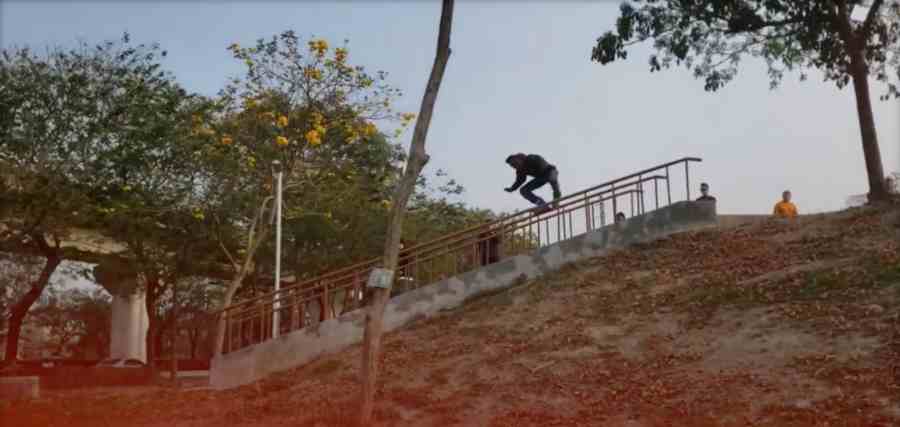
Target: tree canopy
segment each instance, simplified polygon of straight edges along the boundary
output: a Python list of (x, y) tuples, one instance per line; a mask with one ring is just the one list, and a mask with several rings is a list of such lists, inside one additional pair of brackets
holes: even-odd
[(887, 195), (870, 100), (868, 77), (872, 77), (885, 84), (886, 90), (881, 99), (900, 96), (900, 4), (896, 1), (875, 0), (870, 3), (854, 0), (648, 0), (623, 3), (614, 29), (598, 37), (590, 58), (604, 65), (627, 57), (629, 45), (652, 40), (656, 53), (649, 58), (650, 72), (682, 65), (703, 81), (706, 91), (716, 91), (734, 78), (744, 56), (760, 57), (766, 62), (772, 88), (777, 87), (787, 72), (798, 71), (800, 79), (805, 79), (812, 68), (821, 71), (825, 79), (842, 88), (852, 81), (856, 95), (862, 142), (870, 186), (870, 199), (884, 199)]

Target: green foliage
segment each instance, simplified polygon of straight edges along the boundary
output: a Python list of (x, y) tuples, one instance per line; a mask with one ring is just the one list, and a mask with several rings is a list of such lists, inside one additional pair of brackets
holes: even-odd
[(169, 159), (158, 156), (150, 143), (168, 136), (170, 123), (159, 119), (171, 114), (171, 106), (183, 93), (159, 67), (158, 59), (165, 55), (157, 46), (132, 46), (126, 34), (120, 42), (106, 42), (92, 47), (84, 43), (71, 50), (53, 49), (45, 56), (36, 55), (28, 48), (4, 50), (0, 56), (0, 108), (4, 113), (0, 122), (0, 158), (3, 164), (3, 187), (0, 216), (7, 233), (4, 237), (17, 239), (32, 233), (59, 233), (61, 227), (91, 221), (95, 215), (116, 208), (117, 195), (128, 185), (139, 191), (145, 183), (135, 182), (133, 169), (165, 168)]
[(863, 1), (843, 0), (834, 2), (773, 0), (666, 0), (662, 1), (638, 1), (622, 4), (615, 31), (606, 32), (597, 41), (592, 53), (592, 60), (605, 64), (627, 57), (627, 47), (635, 43), (651, 40), (658, 54), (650, 58), (650, 71), (682, 65), (693, 71), (695, 77), (704, 79), (706, 90), (714, 92), (736, 76), (741, 58), (746, 55), (760, 57), (766, 61), (772, 88), (776, 87), (787, 71), (800, 70), (801, 80), (806, 78), (805, 69), (818, 69), (839, 87), (843, 87), (851, 80), (850, 59), (852, 49), (862, 49), (869, 74), (887, 84), (888, 92), (882, 97), (899, 96), (897, 80), (900, 76), (900, 4), (893, 1), (874, 1), (863, 22), (854, 22), (850, 16), (855, 7), (862, 7)]
[(54, 356), (82, 356), (86, 353), (93, 353), (103, 357), (108, 350), (110, 340), (111, 298), (101, 290), (88, 291), (77, 289), (63, 290), (51, 287), (44, 302), (32, 310), (33, 322), (47, 331), (46, 347)]

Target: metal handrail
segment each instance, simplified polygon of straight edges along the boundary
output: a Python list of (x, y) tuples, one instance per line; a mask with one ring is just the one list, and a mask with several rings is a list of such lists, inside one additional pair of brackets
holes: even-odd
[[(667, 200), (671, 205), (671, 186), (669, 168), (684, 162), (687, 194), (690, 199), (688, 163), (703, 161), (695, 157), (685, 157), (608, 181), (555, 200), (553, 210), (537, 214), (539, 207), (535, 207), (438, 237), (403, 249), (398, 261), (399, 269), (415, 270), (418, 277), (420, 266), (429, 270), (429, 280), (433, 280), (433, 274), (447, 275), (451, 269), (435, 268), (435, 262), (440, 261), (453, 265), (453, 275), (459, 272), (459, 262), (463, 263), (463, 269), (479, 263), (477, 259), (479, 252), (483, 258), (488, 242), (499, 238), (502, 245), (512, 246), (512, 252), (524, 244), (524, 250), (542, 246), (546, 240), (550, 244), (552, 234), (549, 221), (556, 219), (556, 241), (574, 237), (576, 226), (572, 218), (584, 208), (584, 224), (586, 232), (596, 227), (595, 207), (601, 207), (601, 227), (605, 222), (605, 202), (611, 199), (615, 216), (617, 199), (624, 196), (630, 196), (632, 213), (637, 207), (637, 214), (646, 213), (644, 184), (651, 182), (656, 200), (656, 208), (660, 206), (658, 182), (665, 181)], [(328, 310), (336, 312), (335, 301), (342, 297), (341, 312), (347, 312), (346, 303), (361, 293), (370, 270), (380, 264), (381, 258), (374, 258), (322, 274), (246, 300), (232, 304), (215, 313), (224, 317), (228, 325), (239, 323), (241, 334), (245, 332), (244, 322), (252, 322), (259, 316), (259, 342), (266, 339), (266, 325), (262, 318), (277, 311), (291, 310), (290, 322), (294, 322), (295, 311), (299, 312), (301, 328), (307, 313), (302, 305), (318, 299), (320, 304), (320, 317), (329, 318)], [(230, 330), (226, 342), (231, 338)]]

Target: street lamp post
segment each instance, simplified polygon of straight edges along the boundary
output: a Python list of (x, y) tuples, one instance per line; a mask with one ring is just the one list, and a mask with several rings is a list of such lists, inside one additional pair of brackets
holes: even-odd
[(276, 159), (273, 163), (273, 169), (276, 179), (276, 225), (275, 269), (275, 290), (273, 312), (273, 338), (279, 337), (279, 329), (280, 323), (279, 314), (280, 305), (278, 291), (280, 290), (281, 276), (281, 228), (282, 206), (282, 192), (283, 172), (281, 162)]

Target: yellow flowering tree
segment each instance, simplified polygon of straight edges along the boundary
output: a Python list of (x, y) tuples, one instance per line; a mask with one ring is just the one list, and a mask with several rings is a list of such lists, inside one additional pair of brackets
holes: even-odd
[[(337, 207), (348, 206), (349, 197), (361, 198), (370, 192), (376, 204), (383, 199), (400, 156), (387, 137), (399, 135), (414, 119), (414, 114), (393, 111), (392, 104), (402, 93), (386, 83), (387, 73), (368, 73), (363, 66), (350, 65), (348, 46), (334, 48), (323, 39), (302, 40), (289, 30), (266, 40), (259, 40), (251, 48), (233, 44), (227, 48), (236, 59), (246, 65), (246, 75), (234, 80), (197, 115), (193, 123), (192, 136), (208, 142), (197, 155), (209, 160), (209, 180), (205, 187), (211, 193), (201, 211), (205, 222), (220, 229), (231, 228), (230, 233), (222, 233), (221, 248), (237, 270), (222, 302), (223, 306), (230, 304), (244, 278), (255, 268), (254, 259), (269, 249), (262, 244), (269, 232), (273, 193), (271, 163), (278, 159), (285, 174), (285, 239), (290, 239), (295, 230), (298, 237), (311, 217), (328, 222), (336, 232), (354, 231), (361, 222), (358, 218), (335, 211)], [(379, 175), (377, 191), (368, 187), (370, 172)], [(373, 164), (368, 145), (385, 155)], [(220, 325), (217, 351), (220, 351), (224, 325)], [(246, 237), (227, 239), (226, 235)]]

